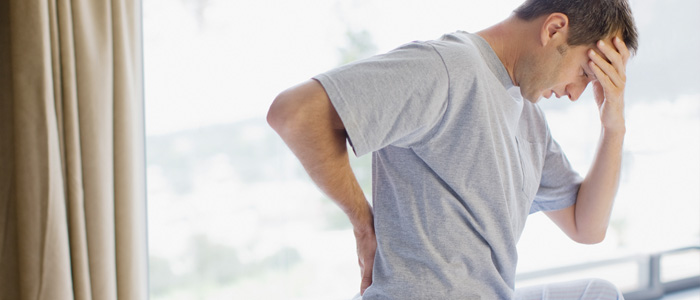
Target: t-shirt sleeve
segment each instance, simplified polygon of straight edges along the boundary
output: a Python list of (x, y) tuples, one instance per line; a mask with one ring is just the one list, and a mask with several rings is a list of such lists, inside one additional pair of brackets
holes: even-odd
[(530, 214), (540, 211), (549, 211), (562, 209), (573, 205), (576, 201), (580, 185), (583, 179), (572, 167), (560, 146), (551, 136), (548, 132), (545, 150), (545, 160), (539, 187), (530, 210)]
[(323, 86), (346, 129), (351, 144), (357, 157), (390, 145), (401, 147), (408, 147), (420, 141), (440, 120), (446, 110), (449, 84), (447, 70), (438, 52), (427, 42), (412, 42), (387, 53), (340, 67), (314, 77)]

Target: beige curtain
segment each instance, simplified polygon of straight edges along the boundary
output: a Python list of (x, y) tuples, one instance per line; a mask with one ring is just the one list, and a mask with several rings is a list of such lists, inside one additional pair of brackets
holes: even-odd
[(148, 299), (147, 269), (142, 55), (141, 38), (141, 5), (139, 0), (0, 0), (0, 299)]

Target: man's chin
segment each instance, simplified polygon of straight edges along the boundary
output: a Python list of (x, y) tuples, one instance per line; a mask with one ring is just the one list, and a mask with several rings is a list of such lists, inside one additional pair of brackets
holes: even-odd
[(522, 97), (532, 103), (537, 103), (544, 97), (540, 95), (536, 96), (524, 96)]
[(531, 90), (526, 90), (521, 87), (520, 92), (520, 96), (524, 99), (532, 103), (536, 103), (539, 102), (542, 97), (542, 95), (543, 94), (534, 92)]

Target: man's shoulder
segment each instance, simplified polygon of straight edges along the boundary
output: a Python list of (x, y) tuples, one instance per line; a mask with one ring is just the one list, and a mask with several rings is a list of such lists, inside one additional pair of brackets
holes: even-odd
[(473, 34), (461, 31), (445, 34), (438, 39), (429, 42), (438, 52), (451, 55), (456, 55), (468, 58), (476, 59), (480, 57), (478, 48), (473, 39)]
[(462, 79), (474, 77), (488, 69), (486, 61), (481, 52), (478, 45), (474, 39), (474, 35), (463, 31), (459, 31), (443, 35), (438, 39), (426, 42), (439, 54), (449, 72), (453, 77), (457, 77)]
[(486, 87), (496, 87), (500, 77), (507, 77), (507, 73), (495, 53), (493, 53), (488, 43), (476, 34), (470, 33), (463, 31), (459, 31), (451, 33), (445, 34), (441, 38), (427, 42), (431, 45), (440, 56), (452, 81), (458, 81), (460, 86), (474, 88), (472, 84), (475, 81), (489, 82), (494, 84), (483, 85)]
[(456, 31), (454, 32), (445, 34), (440, 38), (436, 41), (442, 41), (455, 43), (460, 44), (468, 45), (472, 45), (474, 44), (471, 38), (473, 34), (465, 31)]

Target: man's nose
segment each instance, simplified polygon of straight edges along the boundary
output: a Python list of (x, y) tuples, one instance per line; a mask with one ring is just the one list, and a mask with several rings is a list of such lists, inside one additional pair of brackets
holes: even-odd
[(572, 84), (568, 85), (566, 89), (567, 94), (568, 94), (571, 101), (574, 101), (578, 100), (586, 88), (588, 84), (588, 82), (581, 82), (583, 83)]

